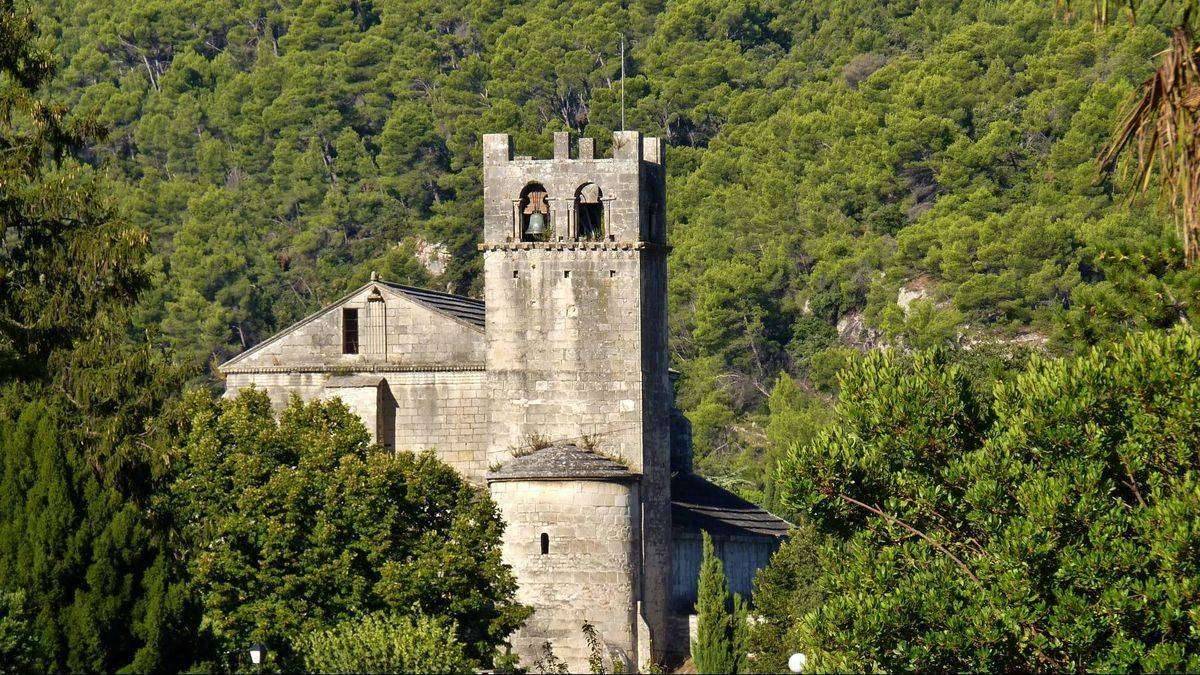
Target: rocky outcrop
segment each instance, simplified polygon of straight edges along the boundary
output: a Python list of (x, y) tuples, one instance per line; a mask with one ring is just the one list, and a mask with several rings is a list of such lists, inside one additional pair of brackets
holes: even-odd
[(864, 351), (884, 347), (886, 343), (882, 332), (868, 325), (864, 315), (861, 311), (852, 311), (841, 316), (836, 324), (840, 343)]
[(429, 242), (419, 237), (414, 240), (414, 255), (431, 276), (437, 277), (442, 275), (446, 270), (451, 260), (451, 254), (446, 245), (438, 242)]

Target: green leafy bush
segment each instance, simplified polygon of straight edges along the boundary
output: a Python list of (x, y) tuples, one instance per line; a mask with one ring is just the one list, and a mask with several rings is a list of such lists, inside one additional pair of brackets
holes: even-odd
[(796, 634), (796, 624), (805, 615), (820, 608), (825, 598), (819, 581), (827, 565), (838, 565), (837, 559), (824, 560), (821, 555), (827, 540), (810, 523), (800, 522), (791, 532), (789, 537), (772, 557), (769, 565), (759, 570), (755, 576), (753, 593), (755, 620), (750, 623), (748, 654), (753, 656), (748, 662), (753, 673), (787, 673), (789, 656), (798, 650), (801, 644)]
[(466, 655), (463, 645), (457, 639), (455, 627), (448, 622), (421, 615), (414, 617), (375, 614), (348, 619), (332, 628), (306, 636), (295, 645), (295, 651), (302, 655), (304, 666), (309, 672), (332, 673), (398, 673), (402, 672), (453, 673), (470, 671), (476, 666)]
[[(789, 638), (821, 670), (1194, 670), (1200, 667), (1200, 640), (1195, 631), (1200, 604), (1200, 415), (1200, 337), (1188, 329), (1137, 334), (1077, 358), (1036, 361), (1012, 381), (998, 384), (989, 406), (978, 403), (962, 369), (928, 352), (909, 358), (893, 352), (874, 354), (845, 375), (834, 422), (811, 444), (794, 447), (780, 468), (784, 498), (833, 539), (822, 547), (826, 564), (815, 584), (825, 598), (820, 606), (799, 616), (783, 614)], [(768, 613), (779, 615), (770, 602), (759, 601)]]
[(248, 390), (227, 401), (197, 390), (187, 397), (188, 418), (169, 510), (181, 525), (179, 554), (187, 561), (193, 587), (204, 607), (204, 622), (222, 654), (262, 641), (283, 667), (300, 665), (291, 643), (297, 636), (311, 635), (366, 613), (422, 614), (451, 622), (467, 656), (485, 666), (498, 647), (530, 612), (514, 601), (515, 581), (510, 569), (501, 562), (499, 545), (502, 525), (495, 503), (431, 454), (395, 453), (371, 443), (366, 427), (339, 401), (292, 402), (276, 420), (269, 398), (260, 391)]

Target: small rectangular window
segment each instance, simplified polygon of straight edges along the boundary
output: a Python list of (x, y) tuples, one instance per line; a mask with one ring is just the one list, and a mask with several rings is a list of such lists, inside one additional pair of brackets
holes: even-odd
[(344, 354), (357, 354), (359, 351), (359, 337), (358, 310), (355, 308), (343, 308), (342, 317), (342, 345)]
[(519, 278), (519, 271), (517, 270), (513, 270), (512, 272), (512, 276), (514, 279)]
[(569, 278), (570, 276), (570, 271), (568, 270), (564, 270), (563, 275), (564, 278)]
[(616, 270), (610, 270), (610, 278), (615, 278), (617, 274)]

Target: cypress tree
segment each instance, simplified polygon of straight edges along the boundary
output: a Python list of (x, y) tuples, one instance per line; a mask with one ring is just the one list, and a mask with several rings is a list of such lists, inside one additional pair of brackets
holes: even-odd
[(180, 375), (150, 346), (130, 342), (129, 311), (148, 281), (142, 266), (148, 237), (144, 231), (125, 223), (111, 206), (114, 186), (86, 163), (87, 143), (98, 136), (97, 126), (43, 95), (54, 68), (28, 12), (9, 0), (0, 2), (0, 170), (0, 594), (22, 593), (22, 621), (33, 645), (21, 657), (43, 671), (172, 670), (187, 665), (196, 623), (166, 544), (168, 525), (152, 503), (166, 473), (163, 409), (179, 389)]
[(707, 532), (702, 532), (702, 560), (699, 577), (697, 606), (698, 622), (697, 638), (692, 644), (692, 658), (698, 673), (709, 674), (737, 673), (742, 670), (747, 637), (746, 628), (747, 609), (741, 597), (731, 593), (721, 559), (716, 556), (711, 537)]

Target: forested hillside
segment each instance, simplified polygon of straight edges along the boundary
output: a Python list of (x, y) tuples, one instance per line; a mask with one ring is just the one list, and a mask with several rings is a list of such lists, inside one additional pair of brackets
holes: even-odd
[(1031, 350), (1070, 353), (1133, 328), (1170, 326), (1200, 304), (1200, 274), (1185, 270), (1173, 226), (1152, 198), (1129, 203), (1122, 178), (1100, 176), (1094, 161), (1138, 84), (1153, 70), (1170, 18), (1098, 29), (1086, 17), (1063, 18), (1049, 1), (724, 0), (509, 2), (452, 0), (295, 1), (45, 0), (35, 10), (61, 64), (51, 90), (81, 115), (92, 115), (112, 131), (88, 158), (128, 184), (119, 204), (129, 221), (151, 232), (150, 288), (136, 309), (137, 327), (196, 365), (225, 358), (329, 301), (376, 269), (387, 279), (479, 294), (480, 135), (510, 131), (521, 154), (549, 155), (552, 130), (569, 130), (605, 141), (619, 124), (619, 39), (628, 39), (627, 126), (669, 138), (672, 348), (703, 471), (755, 498), (775, 504), (768, 470), (785, 442), (805, 441), (824, 422), (838, 369), (874, 345), (957, 346), (966, 370), (996, 375)]

